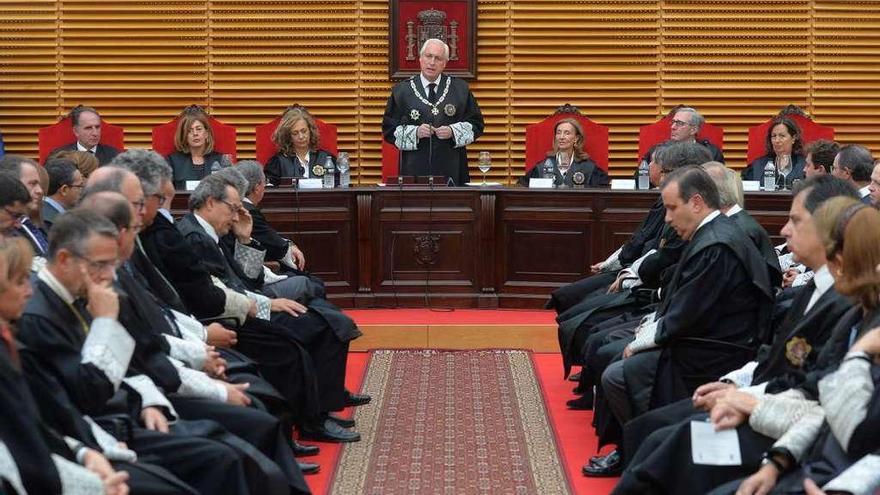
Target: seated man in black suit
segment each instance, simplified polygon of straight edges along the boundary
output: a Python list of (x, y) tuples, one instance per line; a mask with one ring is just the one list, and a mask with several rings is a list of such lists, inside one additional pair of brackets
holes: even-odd
[[(695, 108), (683, 106), (674, 107), (670, 112), (673, 118), (670, 127), (670, 140), (680, 142), (695, 142), (705, 147), (709, 152), (711, 156), (711, 161), (716, 161), (721, 163), (725, 163), (723, 153), (719, 148), (706, 139), (697, 139), (697, 135), (701, 129), (705, 122), (704, 118)], [(654, 147), (651, 147), (642, 160), (649, 164)]]
[(100, 144), (101, 134), (101, 117), (94, 108), (79, 105), (72, 109), (69, 115), (76, 141), (70, 144), (59, 147), (51, 151), (50, 155), (66, 150), (90, 152), (95, 155), (101, 165), (108, 164), (120, 151), (112, 146)]
[[(45, 232), (38, 223), (44, 192), (42, 188), (37, 164), (30, 159), (17, 155), (5, 155), (0, 161), (0, 170), (4, 170), (16, 175), (30, 194), (30, 200), (27, 205), (25, 216), (20, 219), (20, 224), (16, 230), (16, 235), (22, 236), (30, 242), (37, 257), (44, 259), (48, 248), (48, 240)], [(42, 262), (38, 262), (33, 265), (37, 268), (42, 266)]]
[(44, 166), (49, 177), (49, 185), (42, 203), (42, 218), (44, 227), (48, 232), (55, 217), (75, 206), (79, 199), (84, 185), (84, 177), (72, 161), (65, 159), (49, 159)]

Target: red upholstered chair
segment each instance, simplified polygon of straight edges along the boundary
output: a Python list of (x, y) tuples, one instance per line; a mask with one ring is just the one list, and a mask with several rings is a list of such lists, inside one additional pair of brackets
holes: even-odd
[[(281, 120), (280, 116), (267, 123), (257, 126), (255, 134), (256, 142), (256, 158), (261, 164), (265, 165), (270, 158), (277, 153), (278, 149), (272, 140), (272, 136)], [(318, 147), (327, 151), (336, 156), (338, 155), (338, 140), (337, 127), (333, 125), (316, 118), (315, 119), (319, 134), (319, 140)]]
[(382, 178), (383, 182), (387, 181), (388, 177), (398, 176), (399, 166), (399, 149), (394, 145), (389, 143), (383, 139), (382, 142)]
[[(638, 161), (642, 158), (652, 146), (665, 141), (670, 138), (672, 115), (667, 116), (651, 124), (640, 127), (639, 138), (639, 148)], [(723, 151), (723, 129), (719, 126), (705, 122), (696, 138), (700, 140), (704, 139), (713, 144)]]
[[(834, 140), (835, 130), (831, 127), (818, 124), (803, 113), (803, 111), (796, 107), (789, 106), (782, 110), (777, 116), (784, 116), (793, 120), (801, 130), (802, 135), (801, 139), (804, 146), (819, 139), (823, 139)], [(748, 141), (747, 164), (766, 154), (765, 141), (769, 126), (773, 119), (772, 118), (759, 125), (749, 128)]]
[[(76, 140), (69, 117), (64, 117), (55, 124), (39, 129), (38, 134), (39, 158), (39, 163), (44, 163), (50, 152), (61, 146), (67, 145), (75, 142)], [(112, 124), (102, 119), (101, 126), (101, 135), (100, 144), (111, 146), (121, 151), (125, 149), (124, 144), (124, 132), (123, 128)]]
[(545, 158), (548, 151), (552, 149), (554, 138), (554, 125), (560, 120), (567, 118), (574, 118), (582, 125), (585, 135), (584, 149), (598, 166), (607, 172), (608, 168), (609, 138), (609, 131), (606, 126), (596, 123), (583, 115), (576, 107), (567, 103), (560, 107), (551, 115), (539, 122), (526, 127), (525, 146), (526, 157), (525, 170), (529, 171), (537, 163)]
[[(216, 119), (209, 116), (209, 121), (214, 137), (214, 148), (218, 153), (230, 155), (233, 162), (237, 161), (237, 144), (236, 139), (237, 133), (235, 128), (231, 125), (223, 123)], [(152, 129), (152, 149), (163, 156), (166, 156), (176, 151), (174, 144), (174, 138), (180, 116), (166, 123)]]

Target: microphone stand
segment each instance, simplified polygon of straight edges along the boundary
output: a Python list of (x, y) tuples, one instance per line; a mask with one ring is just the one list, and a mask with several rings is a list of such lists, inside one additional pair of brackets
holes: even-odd
[[(397, 180), (399, 204), (398, 224), (402, 224), (404, 205), (404, 194), (403, 189), (404, 180), (402, 174), (404, 154), (402, 146), (398, 148), (398, 171)], [(400, 308), (399, 297), (396, 283), (395, 268), (395, 248), (397, 236), (392, 236), (390, 249), (391, 257), (391, 261), (390, 272), (392, 289), (394, 297), (394, 308)], [(405, 114), (400, 119), (400, 125), (402, 129), (406, 126), (409, 120), (409, 116)]]

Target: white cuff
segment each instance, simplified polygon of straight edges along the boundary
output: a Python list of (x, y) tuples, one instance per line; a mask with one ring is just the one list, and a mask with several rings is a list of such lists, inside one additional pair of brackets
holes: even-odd
[(192, 342), (168, 335), (163, 336), (168, 343), (170, 348), (170, 356), (175, 359), (183, 362), (192, 369), (201, 370), (207, 357), (207, 350), (204, 342)]
[(208, 376), (203, 372), (187, 368), (177, 368), (181, 378), (181, 386), (178, 392), (182, 397), (198, 398), (214, 400), (221, 402), (226, 402), (228, 393), (225, 386)]
[(409, 125), (397, 126), (394, 132), (395, 140), (394, 144), (401, 150), (406, 151), (413, 151), (417, 149), (418, 145), (417, 130), (419, 126)]
[(739, 369), (730, 372), (722, 376), (720, 380), (729, 380), (739, 388), (750, 387), (754, 372), (758, 364), (758, 361), (752, 361), (747, 363)]
[(263, 267), (264, 281), (264, 285), (270, 284), (284, 280), (288, 278), (287, 275), (278, 275), (274, 273), (274, 272), (264, 265)]
[(14, 490), (21, 494), (27, 493), (24, 488), (16, 462), (8, 448), (2, 440), (0, 440), (0, 477), (4, 481), (8, 482)]
[(250, 299), (256, 302), (257, 306), (257, 312), (256, 317), (267, 321), (271, 319), (271, 299), (263, 295), (249, 291), (247, 291), (247, 294)]
[(235, 242), (234, 258), (240, 265), (244, 273), (248, 278), (255, 279), (262, 273), (265, 255), (265, 251), (244, 245), (237, 241)]
[(177, 327), (183, 338), (188, 341), (196, 341), (207, 342), (207, 331), (204, 325), (196, 319), (190, 316), (171, 309), (171, 312), (174, 317)]
[(73, 463), (62, 457), (56, 454), (51, 454), (51, 458), (56, 468), (62, 487), (61, 493), (68, 495), (91, 495), (104, 493), (102, 480), (95, 474), (80, 465)]
[(472, 123), (466, 122), (458, 122), (456, 123), (449, 124), (450, 129), (452, 130), (456, 148), (463, 147), (468, 145), (474, 142), (474, 136)]
[(114, 437), (108, 432), (102, 428), (89, 417), (84, 415), (85, 421), (89, 423), (92, 433), (105, 456), (110, 460), (114, 461), (135, 462), (137, 459), (137, 454), (132, 450), (123, 448), (119, 446), (119, 440)]
[(636, 330), (635, 339), (629, 345), (629, 347), (632, 352), (636, 352), (657, 347), (655, 340), (658, 323), (658, 321), (651, 321), (641, 324)]
[(93, 320), (81, 351), (82, 364), (90, 363), (102, 370), (116, 391), (124, 377), (135, 347), (135, 341), (117, 321), (110, 318), (100, 317)]
[(630, 269), (638, 278), (641, 285), (641, 280), (639, 272), (641, 265), (647, 257), (657, 252), (655, 249), (651, 249), (648, 253), (639, 258), (631, 265)]
[(868, 454), (845, 470), (835, 478), (822, 487), (825, 492), (835, 491), (846, 492), (855, 495), (873, 495), (880, 486), (880, 455)]
[(140, 395), (142, 400), (142, 408), (153, 407), (162, 407), (166, 409), (173, 420), (179, 419), (178, 415), (168, 399), (154, 383), (150, 378), (145, 375), (137, 375), (126, 377), (123, 381)]

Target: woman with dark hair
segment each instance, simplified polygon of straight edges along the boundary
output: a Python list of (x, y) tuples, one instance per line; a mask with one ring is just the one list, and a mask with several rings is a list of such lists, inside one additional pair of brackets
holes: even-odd
[(782, 188), (782, 171), (788, 171), (785, 177), (785, 188), (791, 189), (792, 181), (796, 179), (803, 179), (805, 175), (804, 168), (806, 163), (803, 151), (802, 135), (798, 125), (790, 118), (779, 116), (771, 121), (765, 140), (765, 154), (753, 161), (749, 165), (743, 172), (742, 176), (743, 180), (757, 180), (764, 186), (764, 170), (768, 162), (773, 164), (777, 175), (777, 188)]
[(165, 157), (173, 171), (173, 181), (176, 189), (185, 189), (186, 181), (198, 181), (210, 174), (215, 163), (220, 167), (229, 166), (228, 159), (214, 149), (214, 138), (207, 114), (203, 112), (185, 111), (179, 119), (174, 141), (176, 151)]
[(576, 184), (584, 186), (607, 186), (609, 182), (608, 174), (596, 164), (583, 149), (585, 141), (585, 136), (582, 126), (576, 119), (566, 118), (557, 122), (554, 128), (554, 136), (553, 148), (547, 155), (546, 159), (538, 163), (519, 179), (519, 185), (528, 186), (529, 178), (539, 178), (543, 176), (545, 163), (548, 161), (552, 163), (556, 186), (564, 185), (570, 187)]
[[(281, 177), (312, 178), (320, 178), (324, 176), (327, 159), (331, 160), (335, 168), (335, 157), (326, 150), (318, 149), (319, 133), (317, 125), (311, 114), (302, 107), (296, 106), (287, 110), (284, 114), (272, 137), (274, 143), (278, 149), (278, 153), (271, 157), (267, 163), (265, 169), (267, 181), (278, 186)], [(335, 182), (338, 184), (338, 174)]]

